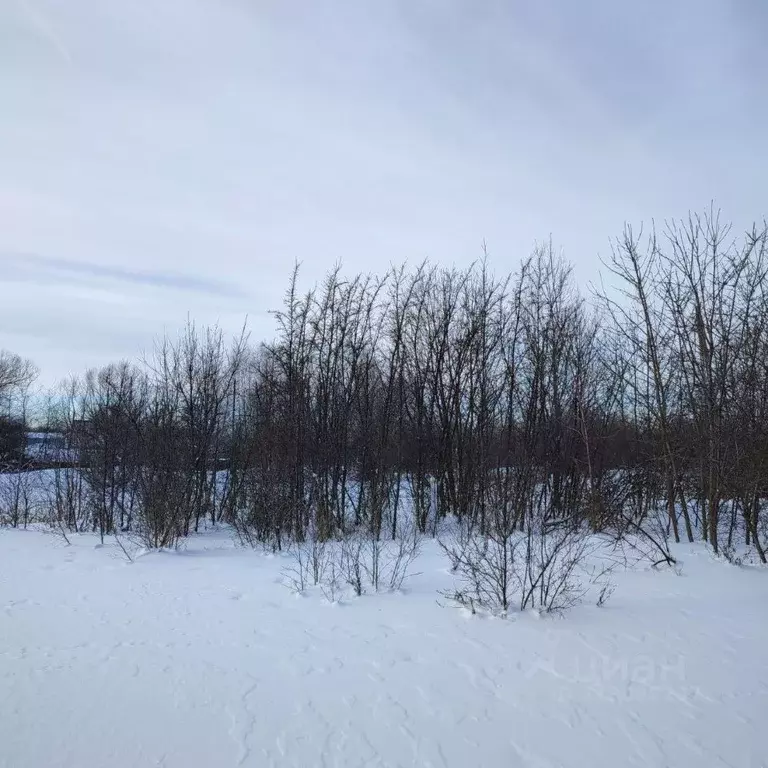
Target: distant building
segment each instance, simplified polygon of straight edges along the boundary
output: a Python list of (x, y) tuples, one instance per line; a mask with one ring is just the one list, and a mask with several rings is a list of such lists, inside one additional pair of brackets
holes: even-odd
[(35, 461), (46, 462), (63, 461), (69, 459), (69, 451), (67, 451), (66, 438), (62, 433), (54, 432), (28, 432), (26, 435), (26, 447), (25, 454), (28, 459)]

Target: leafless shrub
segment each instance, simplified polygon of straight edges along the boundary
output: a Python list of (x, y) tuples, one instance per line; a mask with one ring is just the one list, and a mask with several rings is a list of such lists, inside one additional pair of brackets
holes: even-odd
[(304, 540), (292, 543), (289, 549), (289, 556), (293, 563), (282, 570), (293, 590), (297, 592), (303, 592), (309, 584), (316, 586), (323, 584), (332, 558), (330, 543), (320, 538), (316, 526), (311, 526)]
[(604, 583), (600, 589), (596, 603), (597, 607), (604, 607), (612, 596), (615, 590), (615, 584), (611, 583)]
[(33, 486), (34, 474), (25, 471), (0, 474), (0, 526), (5, 525), (12, 527), (27, 527), (34, 512), (34, 490)]
[(343, 585), (343, 578), (338, 565), (335, 559), (330, 559), (325, 577), (320, 585), (321, 590), (325, 598), (329, 603), (334, 604), (338, 602), (342, 593)]
[(583, 571), (586, 559), (591, 554), (590, 537), (583, 530), (567, 525), (548, 527), (539, 521), (529, 525), (521, 546), (522, 558), (515, 571), (520, 583), (520, 609), (533, 608), (549, 613), (562, 613), (579, 603), (586, 591)]
[(87, 524), (85, 516), (85, 501), (87, 488), (84, 484), (82, 476), (78, 468), (74, 467), (56, 467), (52, 472), (52, 480), (47, 489), (47, 505), (50, 511), (50, 520), (55, 521), (56, 527), (65, 527), (71, 531), (77, 532), (83, 529)]
[(48, 534), (63, 541), (67, 547), (72, 545), (67, 532), (66, 528), (62, 520), (55, 515), (55, 511), (53, 507), (48, 510), (51, 514), (47, 524), (43, 530)]
[(440, 547), (449, 560), (451, 573), (456, 573), (460, 568), (464, 559), (464, 554), (472, 542), (472, 527), (468, 519), (457, 521), (455, 525), (451, 525), (442, 535), (438, 537), (438, 543)]
[(330, 559), (330, 550), (329, 543), (321, 538), (315, 533), (309, 541), (309, 570), (312, 580), (312, 584), (316, 586), (323, 582)]
[(340, 569), (344, 582), (349, 585), (357, 596), (361, 596), (365, 590), (365, 573), (366, 569), (365, 562), (366, 547), (367, 543), (365, 538), (357, 533), (353, 533), (344, 537), (338, 550), (340, 557)]
[(597, 552), (598, 544), (594, 537), (581, 527), (568, 524), (547, 525), (542, 516), (530, 520), (523, 532), (507, 526), (495, 526), (485, 534), (475, 531), (453, 537), (453, 543), (443, 542), (442, 546), (451, 563), (456, 563), (457, 582), (455, 589), (442, 595), (476, 612), (479, 608), (504, 617), (514, 606), (520, 610), (535, 609), (547, 613), (562, 613), (579, 603), (591, 584), (604, 580), (607, 570), (598, 573), (589, 570), (588, 561)]
[(365, 536), (365, 542), (363, 546), (363, 561), (362, 565), (364, 573), (374, 590), (378, 592), (382, 578), (382, 571), (386, 564), (386, 544), (379, 536), (373, 535)]
[(421, 535), (416, 525), (401, 526), (398, 537), (390, 546), (389, 559), (387, 569), (389, 589), (393, 591), (401, 590), (405, 581), (415, 575), (411, 569), (421, 553)]
[(653, 509), (639, 519), (631, 510), (624, 510), (615, 517), (615, 526), (612, 530), (616, 547), (624, 556), (627, 561), (646, 562), (655, 568), (662, 565), (675, 566), (677, 562), (671, 552), (669, 524), (668, 518), (658, 510)]
[(521, 540), (513, 531), (498, 531), (483, 535), (476, 531), (470, 531), (465, 534), (460, 534), (447, 541), (441, 542), (441, 547), (448, 557), (457, 580), (455, 589), (442, 595), (469, 609), (474, 613), (479, 608), (504, 616), (513, 604), (521, 582), (515, 577)]
[(394, 540), (386, 541), (379, 537), (369, 536), (365, 539), (363, 569), (366, 577), (372, 588), (378, 592), (384, 584), (389, 591), (399, 591), (407, 579), (414, 575), (412, 568), (421, 551), (421, 537), (416, 525), (401, 525)]
[(130, 563), (134, 563), (134, 558), (123, 540), (123, 537), (115, 531), (114, 533), (114, 537), (122, 553), (126, 560)]
[(721, 547), (721, 554), (729, 564), (741, 567), (744, 563), (744, 554), (737, 551), (736, 547), (732, 544), (727, 544)]
[(289, 556), (292, 561), (290, 565), (284, 567), (282, 570), (283, 575), (286, 580), (289, 587), (295, 592), (300, 594), (305, 591), (307, 584), (309, 570), (308, 553), (307, 548), (302, 544), (296, 544), (289, 549)]

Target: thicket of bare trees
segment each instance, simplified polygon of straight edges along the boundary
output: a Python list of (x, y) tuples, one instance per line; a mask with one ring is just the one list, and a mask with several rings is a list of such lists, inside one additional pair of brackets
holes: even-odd
[[(133, 532), (149, 547), (171, 546), (206, 522), (229, 522), (243, 542), (276, 548), (300, 546), (300, 582), (319, 579), (324, 541), (361, 541), (358, 556), (347, 546), (348, 583), (358, 567), (378, 584), (375, 542), (410, 540), (413, 532), (439, 536), (464, 584), (460, 597), (506, 609), (517, 602), (556, 610), (574, 596), (573, 563), (583, 556), (584, 531), (601, 532), (645, 550), (655, 563), (674, 562), (667, 540), (701, 537), (727, 556), (744, 540), (764, 563), (768, 532), (766, 469), (768, 438), (768, 291), (765, 226), (735, 238), (713, 212), (644, 235), (625, 230), (606, 264), (611, 280), (589, 301), (576, 290), (568, 265), (545, 244), (510, 275), (495, 276), (485, 258), (465, 271), (429, 266), (391, 269), (385, 276), (344, 276), (338, 268), (309, 293), (300, 293), (298, 268), (292, 276), (273, 342), (251, 348), (243, 335), (228, 343), (219, 330), (189, 328), (176, 340), (164, 339), (140, 365), (116, 364), (69, 383), (55, 403), (54, 422), (68, 437), (77, 460), (56, 469), (49, 514), (63, 527), (108, 535)], [(448, 535), (442, 529), (447, 518), (456, 522)]]
[(228, 344), (219, 328), (199, 331), (190, 324), (177, 340), (160, 340), (151, 356), (138, 365), (122, 362), (68, 381), (49, 405), (48, 428), (66, 436), (65, 460), (46, 470), (52, 479), (45, 484), (50, 520), (72, 531), (97, 531), (103, 536), (134, 533), (147, 548), (171, 547), (207, 520), (215, 522), (223, 518), (225, 505), (230, 502), (233, 424), (237, 414), (237, 383), (246, 355), (245, 334)]
[(625, 377), (635, 430), (644, 436), (646, 466), (653, 470), (643, 489), (646, 494), (656, 485), (656, 495), (665, 498), (669, 522), (678, 541), (682, 535), (692, 541), (695, 528), (716, 552), (732, 553), (734, 538), (741, 528), (764, 564), (766, 560), (765, 471), (768, 383), (766, 363), (768, 332), (766, 225), (734, 238), (715, 212), (667, 225), (662, 235), (636, 236), (629, 228), (617, 243), (608, 267), (619, 280), (623, 298), (606, 298), (611, 325), (620, 335), (628, 362)]

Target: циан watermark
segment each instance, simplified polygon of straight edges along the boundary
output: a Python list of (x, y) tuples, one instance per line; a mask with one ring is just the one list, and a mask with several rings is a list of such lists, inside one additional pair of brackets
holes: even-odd
[(600, 696), (636, 698), (649, 698), (668, 695), (678, 698), (685, 688), (686, 674), (685, 656), (678, 654), (667, 654), (663, 656), (655, 656), (648, 654), (614, 654), (601, 652), (571, 635), (555, 641), (551, 635), (544, 644), (541, 653), (525, 672), (526, 678), (547, 675), (571, 684), (586, 688)]

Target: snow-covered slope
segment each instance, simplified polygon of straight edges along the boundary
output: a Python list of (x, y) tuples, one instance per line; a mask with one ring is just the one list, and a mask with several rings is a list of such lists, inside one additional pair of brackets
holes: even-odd
[(150, 554), (128, 564), (111, 544), (101, 548), (91, 536), (72, 537), (72, 546), (36, 532), (1, 531), (0, 540), (0, 767), (157, 766), (187, 768), (218, 766), (530, 766), (639, 767), (765, 766), (765, 725), (768, 712), (768, 575), (764, 570), (726, 566), (696, 546), (680, 546), (681, 575), (640, 570), (620, 573), (614, 599), (603, 609), (585, 604), (561, 619), (520, 616), (506, 620), (482, 619), (439, 604), (437, 591), (452, 583), (436, 547), (426, 546), (407, 594), (368, 595), (331, 606), (318, 593), (297, 598), (280, 581), (285, 559), (233, 548), (227, 533), (209, 533), (192, 539), (185, 552)]

